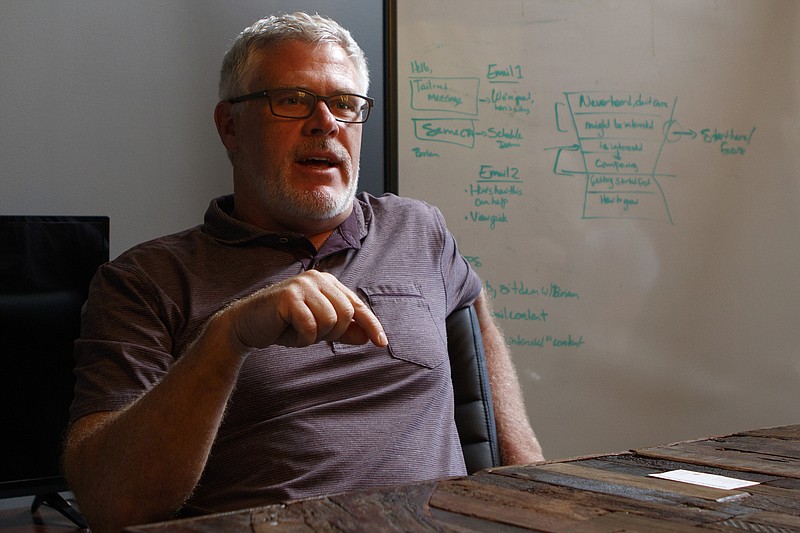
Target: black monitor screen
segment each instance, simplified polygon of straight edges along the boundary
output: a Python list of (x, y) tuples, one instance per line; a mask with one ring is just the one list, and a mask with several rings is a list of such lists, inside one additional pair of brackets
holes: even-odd
[(0, 216), (0, 363), (0, 431), (2, 435), (0, 457), (0, 497), (36, 495), (68, 490), (59, 466), (63, 439), (68, 419), (68, 409), (73, 396), (73, 344), (79, 333), (81, 308), (86, 298), (88, 285), (98, 266), (109, 259), (109, 218), (96, 216)]

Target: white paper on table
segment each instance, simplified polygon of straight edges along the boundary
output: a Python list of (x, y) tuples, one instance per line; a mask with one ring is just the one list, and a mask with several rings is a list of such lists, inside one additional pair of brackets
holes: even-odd
[(649, 476), (714, 488), (729, 490), (741, 488), (759, 484), (758, 482), (743, 480), (717, 475), (680, 469), (656, 474), (649, 474)]

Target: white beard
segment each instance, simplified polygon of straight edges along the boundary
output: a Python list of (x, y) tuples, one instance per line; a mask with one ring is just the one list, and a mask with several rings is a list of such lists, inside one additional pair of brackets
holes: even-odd
[[(293, 218), (302, 218), (312, 220), (323, 220), (333, 218), (350, 208), (358, 187), (359, 167), (358, 160), (354, 165), (349, 153), (340, 147), (336, 151), (342, 163), (341, 168), (344, 175), (350, 177), (347, 188), (339, 194), (331, 194), (322, 190), (306, 191), (299, 191), (293, 188), (290, 180), (288, 167), (294, 164), (295, 157), (294, 153), (289, 154), (283, 167), (278, 175), (271, 178), (261, 175), (256, 175), (252, 168), (248, 169), (249, 178), (253, 193), (259, 195), (262, 204), (273, 213), (282, 213)], [(320, 142), (314, 141), (313, 143), (318, 149), (327, 146), (326, 141)], [(307, 144), (303, 149), (309, 149)], [(299, 147), (297, 151), (303, 151)]]

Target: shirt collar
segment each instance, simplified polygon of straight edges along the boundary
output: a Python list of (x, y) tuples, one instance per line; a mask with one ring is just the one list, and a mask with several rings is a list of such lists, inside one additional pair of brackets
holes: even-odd
[(331, 235), (317, 252), (305, 236), (295, 233), (269, 232), (233, 217), (234, 195), (227, 195), (212, 200), (205, 214), (203, 231), (219, 242), (232, 246), (265, 246), (289, 252), (299, 258), (304, 257), (320, 259), (346, 249), (360, 249), (362, 239), (367, 235), (367, 223), (366, 204), (358, 199), (354, 200), (353, 210), (348, 218), (334, 230)]

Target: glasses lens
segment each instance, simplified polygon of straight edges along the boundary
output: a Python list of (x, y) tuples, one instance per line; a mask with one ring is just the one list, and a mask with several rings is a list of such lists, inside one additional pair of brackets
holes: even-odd
[[(306, 118), (313, 114), (318, 97), (312, 93), (296, 89), (280, 89), (269, 92), (269, 100), (272, 113), (277, 116), (288, 118)], [(357, 123), (367, 121), (370, 109), (369, 101), (365, 98), (354, 94), (341, 94), (332, 96), (326, 98), (326, 102), (331, 112), (338, 121), (351, 122)]]
[(278, 116), (293, 118), (303, 118), (308, 116), (312, 113), (315, 102), (315, 98), (312, 94), (302, 91), (294, 89), (285, 89), (272, 92), (269, 99), (272, 112)]
[(352, 94), (344, 94), (329, 97), (329, 107), (333, 115), (338, 119), (347, 122), (361, 122), (365, 121), (369, 113), (369, 102), (364, 98), (360, 96)]

